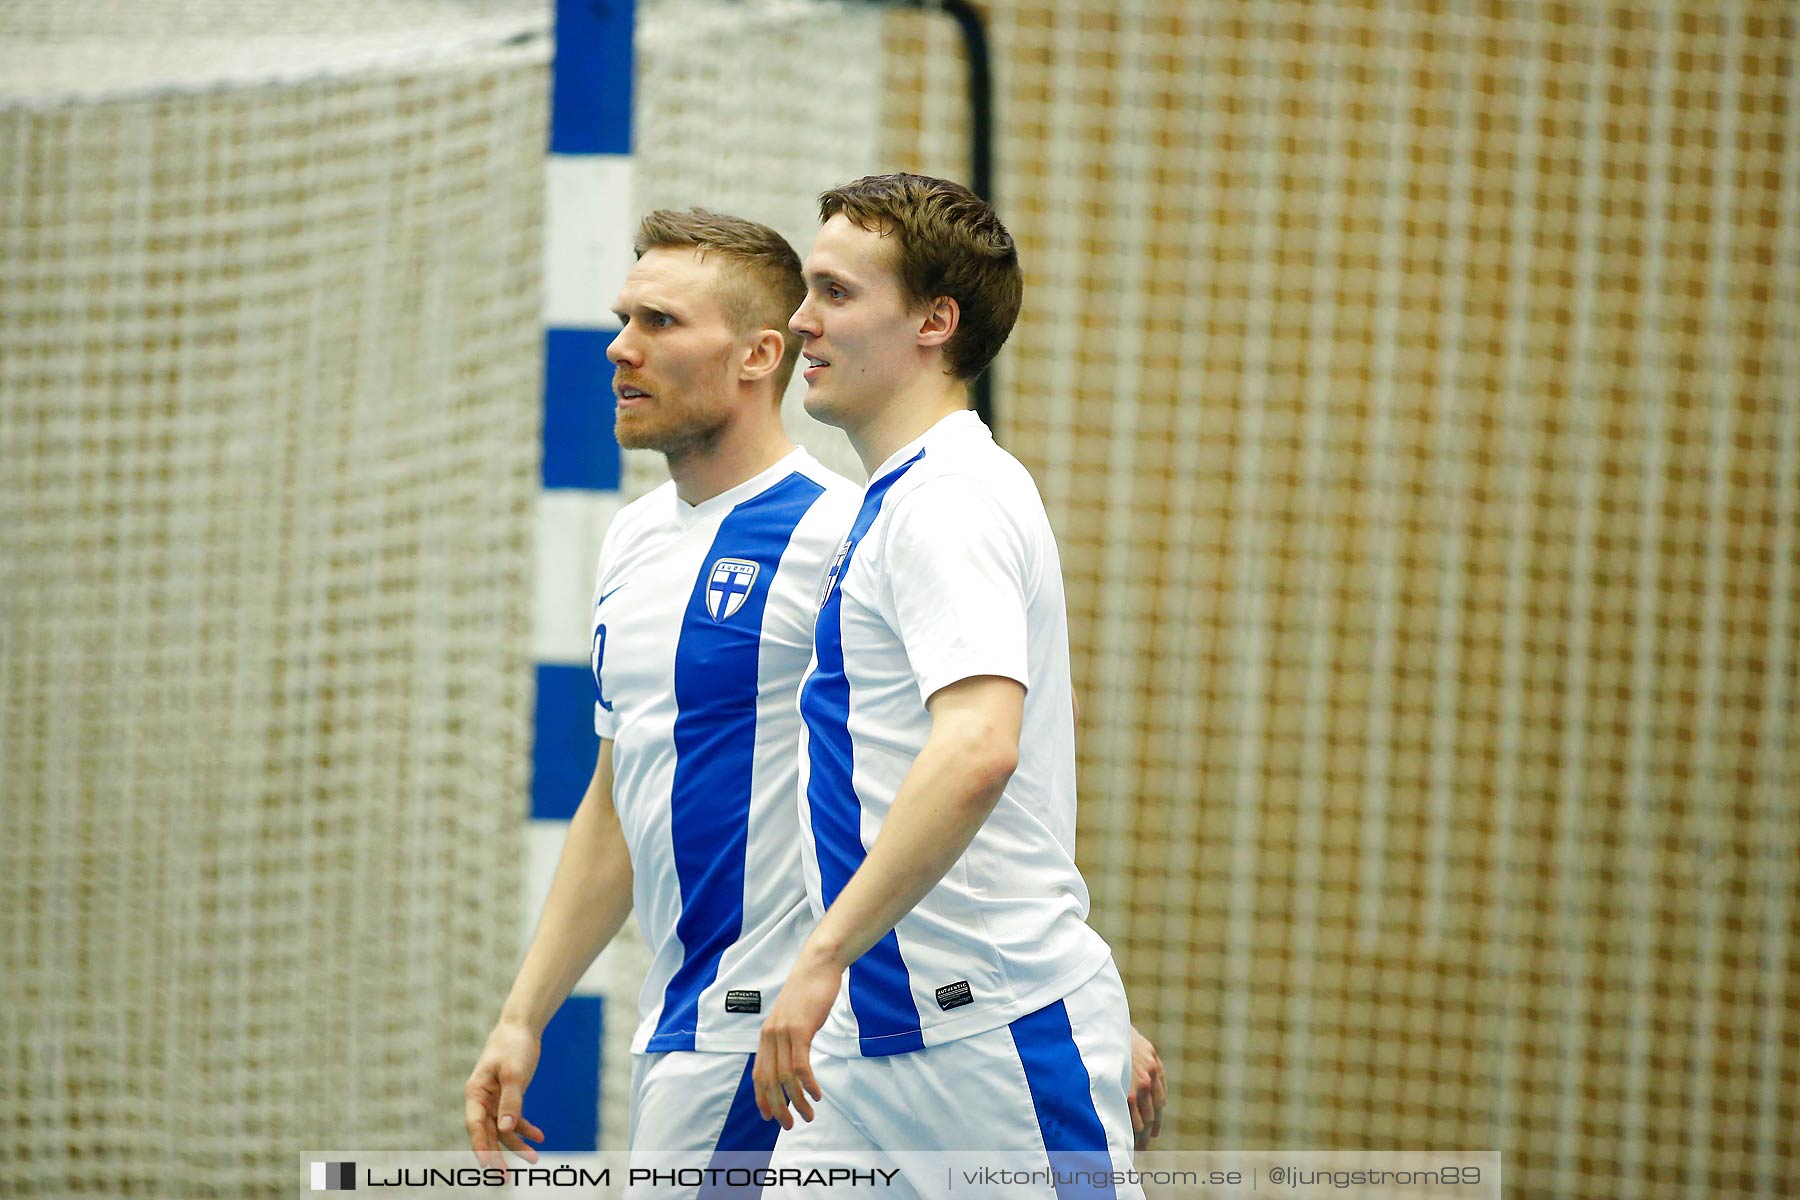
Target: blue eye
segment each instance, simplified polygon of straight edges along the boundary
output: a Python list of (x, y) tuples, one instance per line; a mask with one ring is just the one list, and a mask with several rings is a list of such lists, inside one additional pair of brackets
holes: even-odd
[(847, 294), (844, 290), (834, 285), (828, 285), (825, 290), (828, 297), (834, 300), (840, 300), (845, 298)]

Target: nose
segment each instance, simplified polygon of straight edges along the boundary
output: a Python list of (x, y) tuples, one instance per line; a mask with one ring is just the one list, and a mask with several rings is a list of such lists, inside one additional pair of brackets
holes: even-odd
[(790, 330), (797, 335), (804, 337), (816, 337), (820, 332), (810, 293), (792, 315), (788, 324)]
[(606, 356), (613, 364), (637, 367), (642, 365), (642, 357), (641, 348), (636, 345), (636, 339), (628, 324), (616, 334), (607, 347)]

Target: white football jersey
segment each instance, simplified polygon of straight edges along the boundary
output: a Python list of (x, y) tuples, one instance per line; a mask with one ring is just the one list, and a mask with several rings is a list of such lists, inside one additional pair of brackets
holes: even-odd
[(811, 655), (813, 621), (822, 571), (856, 512), (858, 488), (797, 449), (757, 477), (696, 506), (686, 505), (668, 483), (620, 510), (604, 538), (596, 580), (591, 658), (597, 692), (595, 732), (613, 741), (613, 797), (633, 865), (635, 915), (654, 958), (640, 996), (641, 1023), (632, 1050), (755, 1051), (763, 1018), (814, 921), (801, 882), (797, 807), (798, 683)]
[(816, 913), (828, 908), (864, 858), (932, 726), (925, 700), (947, 684), (978, 675), (1011, 677), (1027, 687), (1017, 770), (969, 848), (925, 898), (847, 972), (844, 990), (814, 1044), (838, 1056), (896, 1054), (985, 1032), (1053, 1003), (1093, 976), (1111, 958), (1108, 946), (1085, 922), (1090, 899), (1074, 860), (1076, 821), (1075, 752), (1066, 614), (1059, 556), (1042, 501), (1026, 468), (998, 446), (974, 412), (949, 415), (874, 471), (849, 535), (836, 550), (821, 592), (814, 656), (799, 701), (806, 731), (800, 769), (807, 886)]

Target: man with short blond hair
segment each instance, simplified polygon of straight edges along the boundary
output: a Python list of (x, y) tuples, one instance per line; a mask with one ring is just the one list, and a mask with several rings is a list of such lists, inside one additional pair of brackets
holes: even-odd
[(630, 1148), (725, 1158), (739, 1166), (767, 1157), (779, 1129), (756, 1112), (748, 1069), (762, 1019), (811, 921), (800, 879), (796, 807), (799, 678), (810, 656), (814, 595), (829, 556), (854, 514), (856, 489), (789, 441), (780, 422), (780, 399), (796, 362), (798, 339), (785, 325), (803, 293), (798, 257), (777, 232), (753, 222), (709, 212), (659, 210), (644, 218), (637, 240), (638, 259), (615, 302), (621, 329), (610, 346), (618, 444), (664, 453), (672, 480), (622, 509), (606, 530), (595, 578), (591, 657), (599, 751), (592, 780), (573, 818), (540, 922), (494, 1029), (465, 1088), (466, 1122), (474, 1150), (489, 1161), (504, 1147), (532, 1158), (542, 1131), (521, 1110), (547, 1021), (634, 908), (653, 960), (640, 995), (640, 1024), (633, 1043)]

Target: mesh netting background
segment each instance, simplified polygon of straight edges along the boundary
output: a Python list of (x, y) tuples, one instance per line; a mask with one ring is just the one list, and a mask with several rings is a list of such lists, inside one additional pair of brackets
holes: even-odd
[[(1166, 1146), (1502, 1148), (1512, 1196), (1781, 1195), (1799, 1165), (1800, 871), (1800, 31), (1789, 3), (1517, 6), (1004, 0), (990, 5), (999, 87), (1001, 209), (1026, 252), (1027, 311), (997, 374), (1002, 437), (1037, 474), (1063, 543), (1083, 716), (1081, 857), (1143, 1025), (1168, 1057), (1176, 1092)], [(9, 836), (0, 852), (0, 1128), (11, 1136), (0, 1189), (15, 1194), (242, 1194), (284, 1187), (300, 1145), (456, 1143), (458, 1089), (517, 961), (512, 908), (527, 739), (529, 535), (538, 415), (538, 287), (545, 87), (542, 46), (495, 53), (512, 6), (425, 4), (125, 6), (90, 28), (61, 6), (0, 5), (0, 387), (0, 768)], [(964, 173), (963, 60), (942, 17), (801, 4), (641, 1), (636, 206), (704, 204), (768, 220), (805, 248), (820, 187), (872, 168)], [(809, 446), (854, 472), (843, 445), (795, 419)], [(628, 493), (656, 482), (654, 460), (628, 458)], [(840, 77), (879, 55), (883, 86)], [(635, 972), (609, 1008), (629, 1013)]]
[[(1082, 860), (1141, 1024), (1156, 1035), (1176, 1083), (1168, 1140), (1183, 1147), (1500, 1147), (1512, 1196), (1784, 1195), (1800, 1169), (1799, 712), (1800, 543), (1800, 34), (1792, 4), (1437, 5), (995, 1), (1003, 212), (1026, 254), (1026, 311), (998, 377), (1002, 435), (1040, 479), (1063, 545), (1081, 698)], [(961, 54), (941, 20), (904, 14), (888, 26), (889, 162), (960, 172)]]
[[(137, 67), (105, 73), (157, 37), (165, 60), (191, 59), (183, 39), (200, 27), (218, 50), (256, 25), (256, 54), (267, 52), (302, 5), (82, 6), (0, 6), (7, 85), (0, 122), (0, 769), (7, 836), (0, 843), (0, 1192), (10, 1196), (286, 1194), (302, 1147), (456, 1145), (460, 1086), (510, 977), (530, 703), (530, 536), (538, 435), (546, 42), (485, 49), (451, 6), (336, 6), (331, 31), (346, 53), (314, 56), (328, 28), (301, 29), (278, 57), (293, 80), (238, 84), (233, 65), (158, 85)], [(356, 18), (409, 27), (417, 60), (354, 73)], [(78, 44), (80, 98), (56, 94), (54, 74), (13, 68)]]

